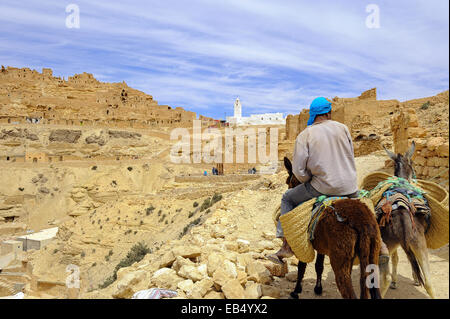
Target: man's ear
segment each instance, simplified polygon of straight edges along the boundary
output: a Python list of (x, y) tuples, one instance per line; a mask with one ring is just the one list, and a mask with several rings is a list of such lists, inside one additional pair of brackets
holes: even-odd
[(383, 144), (383, 147), (388, 156), (395, 162), (397, 158), (397, 157), (394, 153), (387, 149), (386, 148)]
[(288, 172), (289, 173), (291, 174), (292, 172), (292, 164), (290, 160), (286, 157), (284, 157), (284, 165), (286, 169)]

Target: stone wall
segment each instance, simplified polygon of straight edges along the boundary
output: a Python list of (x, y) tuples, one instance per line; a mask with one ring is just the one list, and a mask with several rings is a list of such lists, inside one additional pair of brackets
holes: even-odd
[(295, 140), (296, 136), (297, 138), (299, 115), (291, 115), (291, 114), (286, 117), (286, 132), (285, 139), (290, 140)]
[[(355, 155), (360, 156), (365, 155), (380, 149), (383, 136), (390, 135), (388, 117), (400, 106), (400, 102), (396, 100), (376, 100), (376, 87), (362, 93), (359, 97), (351, 98), (342, 98), (336, 97), (331, 100), (332, 104), (332, 119), (346, 125), (349, 129), (353, 139), (355, 148)], [(307, 122), (309, 118), (309, 110), (307, 108), (302, 110), (299, 114), (294, 116), (290, 115), (286, 122), (286, 140), (295, 140), (299, 133), (307, 127)]]
[[(412, 159), (414, 164), (414, 168), (416, 172), (417, 178), (429, 180), (434, 182), (438, 182), (442, 185), (448, 187), (449, 149), (449, 143), (447, 139), (439, 136), (431, 136), (427, 130), (419, 126), (417, 116), (414, 109), (406, 109), (394, 114), (391, 120), (391, 128), (393, 133), (394, 153), (404, 154), (409, 148), (413, 140), (416, 145), (416, 150)], [(387, 166), (392, 166), (392, 161), (388, 160), (386, 163)]]

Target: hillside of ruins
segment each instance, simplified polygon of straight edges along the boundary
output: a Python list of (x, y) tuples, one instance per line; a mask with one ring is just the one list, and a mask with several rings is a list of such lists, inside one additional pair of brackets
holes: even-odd
[[(284, 156), (291, 157), (296, 136), (307, 126), (308, 106), (299, 104), (299, 113), (286, 116), (286, 125), (273, 125), (278, 131), (278, 160), (274, 174), (250, 174), (248, 169), (264, 170), (264, 165), (245, 163), (224, 164), (220, 175), (211, 175), (212, 163), (173, 163), (170, 159), (173, 144), (169, 134), (176, 128), (186, 128), (191, 132), (195, 120), (200, 120), (202, 130), (215, 129), (223, 133), (227, 128), (222, 121), (203, 116), (179, 107), (159, 104), (152, 96), (121, 83), (103, 83), (87, 72), (67, 78), (54, 77), (51, 69), (35, 70), (2, 66), (0, 74), (0, 280), (0, 298), (23, 292), (26, 298), (130, 298), (138, 291), (150, 288), (175, 289), (178, 298), (287, 298), (295, 285), (297, 259), (290, 257), (286, 269), (267, 261), (264, 256), (278, 250), (282, 241), (276, 238), (272, 215), (287, 187), (285, 183), (287, 174), (282, 163)], [(332, 119), (347, 125), (353, 138), (359, 183), (368, 172), (379, 171), (393, 172), (392, 164), (382, 147), (403, 154), (414, 140), (417, 146), (413, 161), (417, 178), (433, 181), (449, 190), (449, 90), (429, 97), (405, 101), (377, 99), (377, 88), (372, 88), (355, 97), (327, 97), (332, 103)], [(437, 298), (449, 298), (448, 246), (430, 252), (433, 283)], [(401, 251), (399, 268), (401, 288), (388, 291), (386, 298), (428, 298), (424, 288), (414, 286), (406, 254)], [(316, 297), (313, 291), (315, 276), (313, 267), (307, 268), (303, 298), (341, 298), (327, 257), (324, 275), (324, 295)], [(80, 276), (80, 289), (66, 286), (69, 265), (76, 265)], [(355, 288), (359, 280), (359, 270), (352, 273)], [(245, 160), (250, 155), (245, 147)]]

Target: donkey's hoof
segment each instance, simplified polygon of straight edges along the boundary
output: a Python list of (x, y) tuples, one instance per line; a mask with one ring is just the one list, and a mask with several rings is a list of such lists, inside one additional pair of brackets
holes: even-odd
[(314, 289), (315, 294), (318, 295), (322, 295), (322, 290), (323, 292), (322, 286), (315, 286)]
[(299, 299), (298, 293), (294, 292), (291, 292), (290, 294), (290, 298), (293, 299)]
[(395, 282), (391, 282), (390, 287), (392, 289), (397, 289), (397, 283)]

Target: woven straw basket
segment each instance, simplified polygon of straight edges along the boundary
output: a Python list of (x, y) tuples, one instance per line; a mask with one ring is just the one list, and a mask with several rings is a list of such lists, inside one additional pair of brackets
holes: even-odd
[(303, 203), (291, 211), (279, 217), (283, 230), (286, 239), (291, 248), (298, 260), (307, 263), (312, 262), (315, 256), (315, 252), (309, 239), (308, 232), (308, 227), (311, 217), (312, 207), (316, 201), (316, 197)]
[[(436, 249), (443, 246), (449, 242), (449, 214), (448, 205), (449, 199), (448, 192), (436, 183), (422, 180), (417, 180), (416, 186), (417, 186), (426, 192), (424, 197), (427, 199), (431, 209), (430, 227), (425, 235), (427, 243), (427, 247), (431, 249)], [(375, 172), (366, 176), (363, 181), (361, 186), (363, 189), (370, 190), (376, 187), (379, 182), (383, 181), (393, 176), (384, 172)], [(376, 205), (384, 192), (390, 186), (386, 185), (380, 188), (376, 193), (371, 194), (371, 199), (374, 205)]]

